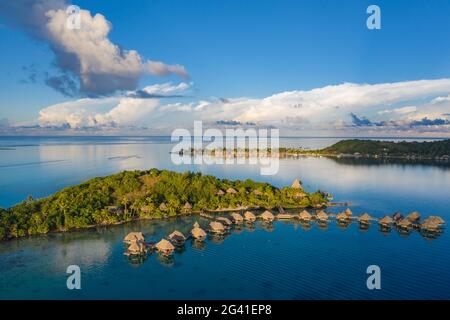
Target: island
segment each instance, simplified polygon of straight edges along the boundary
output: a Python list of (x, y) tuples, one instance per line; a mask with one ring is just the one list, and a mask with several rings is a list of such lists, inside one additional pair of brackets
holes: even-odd
[(294, 208), (323, 207), (327, 205), (327, 194), (321, 191), (309, 193), (304, 190), (297, 179), (292, 186), (278, 188), (268, 183), (256, 182), (248, 179), (244, 181), (238, 180), (233, 181), (191, 172), (179, 173), (165, 170), (152, 169), (143, 171), (127, 171), (104, 177), (98, 177), (75, 186), (68, 187), (46, 198), (36, 199), (30, 197), (19, 204), (7, 209), (0, 209), (0, 240), (9, 239), (52, 232), (62, 232), (76, 229), (117, 224), (142, 219), (168, 218), (186, 214), (198, 214), (210, 211), (236, 211), (260, 208), (268, 209), (275, 208)]
[(340, 157), (359, 158), (388, 158), (399, 159), (450, 161), (450, 139), (443, 140), (419, 142), (415, 141), (410, 142), (404, 141), (399, 142), (375, 140), (347, 139), (349, 140), (342, 140), (328, 147), (322, 149), (312, 150), (300, 148), (291, 148), (281, 147), (275, 150), (269, 148), (263, 149), (236, 148), (232, 149), (199, 149), (181, 150), (179, 155), (189, 155), (193, 156), (201, 154), (216, 157), (241, 157), (264, 156), (284, 158), (302, 156), (300, 155), (311, 156)]

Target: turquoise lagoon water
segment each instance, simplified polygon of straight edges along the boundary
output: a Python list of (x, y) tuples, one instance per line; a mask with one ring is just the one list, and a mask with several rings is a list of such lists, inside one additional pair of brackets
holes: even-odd
[[(447, 231), (435, 239), (426, 239), (416, 232), (403, 236), (395, 231), (382, 233), (375, 224), (362, 231), (355, 222), (345, 229), (332, 222), (325, 229), (315, 225), (307, 226), (291, 222), (275, 222), (271, 228), (257, 223), (254, 228), (244, 227), (240, 230), (234, 230), (224, 239), (209, 238), (203, 246), (189, 242), (168, 261), (153, 253), (144, 261), (131, 261), (123, 255), (123, 237), (130, 231), (143, 231), (149, 241), (156, 241), (177, 229), (188, 233), (196, 216), (166, 221), (142, 221), (113, 227), (34, 237), (0, 243), (0, 299), (24, 298), (29, 299), (231, 299), (450, 299), (450, 238)], [(375, 217), (401, 210), (405, 214), (417, 209), (424, 215), (439, 215), (450, 221), (450, 167), (445, 164), (431, 164), (316, 158), (282, 159), (278, 175), (261, 177), (258, 165), (175, 165), (171, 162), (169, 152), (173, 146), (168, 138), (102, 138), (84, 137), (50, 138), (0, 137), (0, 206), (8, 207), (31, 195), (36, 198), (46, 196), (62, 188), (96, 176), (108, 175), (122, 170), (145, 169), (155, 167), (179, 171), (194, 170), (222, 178), (241, 179), (249, 178), (283, 187), (299, 176), (308, 190), (321, 189), (333, 193), (335, 201), (350, 201), (354, 212), (358, 214), (366, 211)], [(283, 146), (322, 147), (340, 139), (288, 138), (281, 141)], [(82, 273), (82, 289), (70, 291), (66, 287), (66, 267), (73, 264), (79, 265)], [(366, 267), (376, 264), (381, 268), (381, 290), (368, 290), (366, 286)], [(200, 218), (199, 223), (206, 227), (208, 222)]]

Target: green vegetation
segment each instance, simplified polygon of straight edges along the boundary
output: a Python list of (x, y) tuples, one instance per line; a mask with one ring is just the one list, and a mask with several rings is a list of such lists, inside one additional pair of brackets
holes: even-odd
[(353, 155), (358, 154), (362, 156), (395, 157), (412, 157), (432, 159), (433, 158), (446, 156), (450, 155), (450, 140), (444, 140), (428, 142), (407, 142), (405, 141), (399, 142), (351, 139), (353, 140), (342, 140), (331, 146), (320, 150), (311, 150), (285, 149), (284, 152), (292, 154), (305, 154), (328, 155)]
[[(240, 206), (273, 208), (278, 205), (287, 208), (301, 206), (305, 207), (323, 205), (326, 201), (323, 192), (308, 193), (288, 187), (279, 189), (267, 183), (259, 183), (251, 180), (239, 181), (220, 180), (212, 176), (205, 176), (198, 173), (178, 173), (162, 170), (152, 169), (147, 171), (127, 171), (105, 177), (95, 178), (76, 186), (66, 188), (45, 199), (34, 200), (30, 197), (21, 203), (8, 209), (0, 209), (0, 239), (7, 239), (36, 234), (42, 234), (54, 231), (65, 231), (78, 228), (84, 228), (97, 225), (106, 225), (146, 218), (158, 218), (178, 215), (185, 212), (184, 206), (186, 202), (191, 203), (193, 212), (208, 209), (236, 208)], [(225, 191), (230, 188), (236, 189), (236, 194), (225, 193), (223, 195), (217, 194), (219, 190)], [(164, 202), (165, 206), (160, 207)]]

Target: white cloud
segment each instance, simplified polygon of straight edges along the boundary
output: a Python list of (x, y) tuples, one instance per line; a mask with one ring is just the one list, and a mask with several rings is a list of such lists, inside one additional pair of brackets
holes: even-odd
[(80, 10), (80, 29), (67, 28), (68, 15), (65, 10), (71, 2), (62, 0), (23, 0), (21, 1), (10, 1), (3, 4), (0, 14), (4, 14), (13, 26), (19, 26), (33, 36), (49, 43), (49, 47), (55, 53), (55, 65), (59, 68), (60, 74), (48, 76), (46, 83), (54, 88), (67, 95), (75, 95), (79, 93), (90, 96), (94, 96), (110, 94), (116, 91), (132, 90), (136, 89), (142, 76), (149, 75), (163, 76), (170, 74), (175, 74), (184, 78), (188, 76), (186, 69), (180, 64), (169, 65), (159, 61), (145, 60), (137, 51), (123, 49), (109, 39), (109, 35), (112, 25), (102, 14), (92, 14), (87, 10)]
[[(371, 130), (395, 129), (400, 130), (399, 125), (407, 126), (412, 121), (426, 119), (441, 119), (443, 114), (450, 112), (450, 103), (433, 103), (439, 95), (450, 94), (450, 79), (440, 79), (369, 85), (346, 83), (318, 88), (307, 91), (294, 91), (284, 92), (260, 99), (250, 98), (238, 98), (202, 100), (197, 102), (185, 103), (178, 102), (166, 104), (156, 99), (137, 99), (126, 97), (118, 98), (109, 110), (101, 111), (98, 107), (104, 99), (90, 100), (79, 100), (72, 103), (51, 106), (41, 111), (39, 123), (56, 124), (67, 123), (74, 128), (85, 126), (99, 127), (112, 124), (121, 125), (144, 124), (152, 128), (169, 129), (181, 126), (189, 128), (194, 120), (202, 120), (211, 125), (220, 120), (235, 121), (239, 123), (254, 123), (259, 126), (274, 125), (283, 129), (299, 132), (308, 132), (320, 130), (350, 130), (353, 125), (351, 113), (358, 115), (363, 120), (358, 126), (372, 125)], [(169, 93), (180, 92), (189, 88), (187, 84), (182, 83), (177, 85), (169, 84), (154, 85), (143, 89), (148, 93)], [(411, 101), (416, 101), (415, 105), (411, 106)], [(73, 104), (69, 109), (66, 104)], [(92, 109), (86, 105), (92, 104)]]

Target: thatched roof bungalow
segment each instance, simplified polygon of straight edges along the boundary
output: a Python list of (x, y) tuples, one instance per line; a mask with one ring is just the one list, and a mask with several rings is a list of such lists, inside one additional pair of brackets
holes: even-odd
[(363, 224), (367, 224), (372, 220), (374, 219), (367, 213), (365, 213), (363, 214), (362, 215), (358, 217), (358, 221)]
[(239, 224), (243, 222), (244, 218), (238, 213), (231, 213), (231, 218), (235, 224)]
[(225, 232), (225, 228), (220, 222), (214, 221), (212, 222), (210, 222), (209, 226), (210, 230), (212, 233), (223, 234)]
[(223, 224), (224, 226), (229, 227), (233, 224), (231, 220), (225, 217), (218, 217), (216, 220)]
[(347, 222), (350, 220), (346, 213), (345, 212), (341, 212), (336, 215), (336, 219), (337, 221), (342, 223)]
[(256, 220), (256, 216), (251, 212), (250, 211), (246, 211), (244, 214), (244, 217), (245, 221), (250, 222), (254, 222)]
[(306, 210), (302, 210), (304, 211), (300, 212), (299, 216), (300, 220), (306, 221), (310, 221), (312, 219), (312, 215)]
[(410, 229), (413, 225), (411, 221), (412, 220), (410, 220), (406, 218), (403, 219), (397, 223), (397, 226), (403, 229)]
[(394, 219), (389, 216), (386, 215), (386, 216), (382, 218), (379, 220), (379, 224), (382, 226), (387, 227), (391, 226), (394, 222)]
[(253, 189), (253, 194), (257, 196), (260, 196), (264, 194), (260, 191), (256, 189), (254, 191)]
[(421, 230), (431, 232), (435, 232), (439, 231), (440, 227), (439, 224), (436, 223), (430, 220), (428, 220), (423, 222), (422, 222), (420, 226)]
[(426, 221), (432, 222), (438, 225), (446, 224), (445, 223), (445, 222), (441, 217), (437, 216), (430, 216), (423, 221), (424, 222), (428, 222)]
[(233, 188), (231, 187), (227, 189), (226, 192), (226, 193), (231, 194), (235, 194), (238, 192)]
[(402, 220), (403, 219), (403, 215), (399, 212), (395, 212), (392, 217), (395, 222), (398, 222)]
[(155, 246), (156, 250), (161, 253), (165, 255), (169, 255), (173, 252), (175, 248), (168, 240), (164, 239), (160, 240)]
[(352, 213), (351, 209), (347, 208), (344, 212), (347, 217), (348, 217), (352, 216), (353, 212)]
[(194, 227), (191, 231), (191, 234), (194, 239), (202, 241), (203, 240), (206, 238), (206, 232), (198, 226), (193, 225), (195, 226)]
[(295, 179), (292, 184), (291, 187), (292, 189), (303, 190), (303, 188), (299, 180), (297, 179)]
[(417, 211), (415, 211), (411, 213), (406, 217), (411, 221), (414, 222), (420, 221), (419, 220), (421, 216), (419, 212)]
[(219, 196), (221, 196), (225, 195), (225, 192), (223, 190), (219, 189), (215, 194)]
[(141, 255), (146, 253), (146, 249), (144, 244), (141, 242), (133, 241), (127, 249), (126, 255)]
[(123, 241), (126, 243), (130, 244), (133, 242), (145, 242), (145, 238), (142, 232), (132, 232), (128, 234), (127, 234), (124, 239)]
[(267, 210), (263, 212), (259, 217), (264, 221), (268, 222), (272, 222), (275, 218), (274, 215), (269, 211)]
[(172, 232), (168, 237), (169, 240), (177, 245), (182, 245), (186, 241), (186, 237), (179, 231), (176, 230)]
[(168, 209), (167, 204), (163, 202), (164, 203), (161, 203), (159, 207), (160, 211), (166, 212)]
[(187, 212), (191, 211), (193, 207), (192, 206), (189, 202), (186, 202), (183, 207), (183, 209), (186, 213)]
[(316, 215), (316, 219), (321, 222), (327, 221), (328, 219), (328, 214), (326, 213), (322, 210), (320, 210)]

